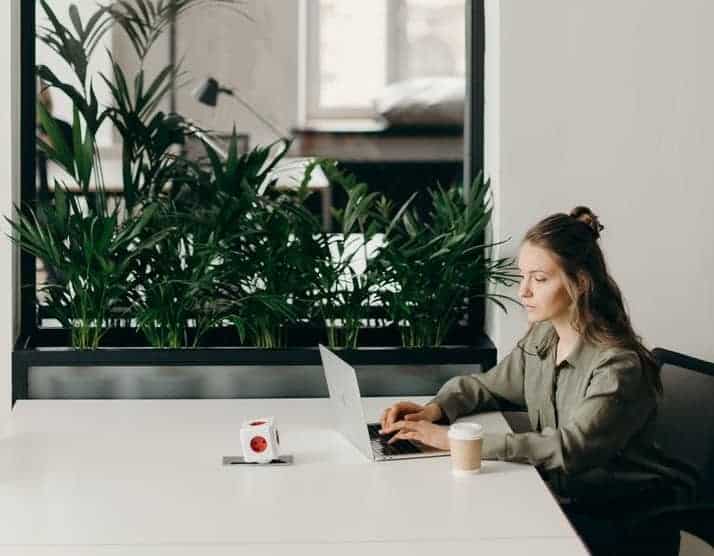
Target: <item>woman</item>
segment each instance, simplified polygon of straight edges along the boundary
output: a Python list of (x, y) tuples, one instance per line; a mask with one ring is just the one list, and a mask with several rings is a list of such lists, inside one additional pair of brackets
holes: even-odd
[[(504, 401), (527, 409), (533, 432), (484, 435), (483, 458), (530, 463), (538, 468), (593, 552), (607, 553), (617, 542), (626, 517), (655, 504), (686, 500), (691, 493), (692, 479), (671, 469), (652, 441), (658, 394), (662, 392), (658, 366), (633, 330), (618, 287), (609, 274), (598, 241), (602, 226), (588, 207), (577, 207), (569, 214), (552, 214), (527, 232), (517, 257), (521, 276), (519, 296), (527, 312), (530, 327), (524, 338), (494, 369), (484, 374), (456, 377), (445, 384), (430, 403), (424, 406), (402, 401), (383, 411), (382, 433), (393, 435), (389, 442), (404, 438), (448, 450), (447, 427), (435, 423), (449, 423), (466, 414), (503, 408)], [(661, 551), (673, 550), (679, 536), (672, 532), (658, 531), (657, 548)]]

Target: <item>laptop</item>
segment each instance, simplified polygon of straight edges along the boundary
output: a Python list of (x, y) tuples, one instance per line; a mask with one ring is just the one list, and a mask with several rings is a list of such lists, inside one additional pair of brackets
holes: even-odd
[(388, 445), (389, 436), (379, 434), (381, 423), (367, 423), (364, 415), (359, 388), (354, 368), (320, 344), (319, 348), (333, 412), (338, 431), (352, 444), (369, 459), (373, 461), (384, 461), (449, 455), (448, 451), (441, 450), (408, 440), (398, 440)]

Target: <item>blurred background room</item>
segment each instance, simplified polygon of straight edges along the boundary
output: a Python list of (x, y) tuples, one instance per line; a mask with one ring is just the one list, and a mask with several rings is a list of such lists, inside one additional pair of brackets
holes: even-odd
[[(270, 144), (284, 136), (293, 140), (289, 156), (327, 158), (339, 161), (342, 168), (397, 201), (404, 201), (415, 191), (462, 180), (463, 163), (463, 131), (466, 59), (465, 0), (364, 0), (356, 3), (332, 0), (250, 0), (242, 3), (210, 4), (185, 12), (157, 41), (142, 63), (148, 77), (170, 63), (180, 64), (181, 72), (160, 108), (189, 118), (219, 142), (235, 129), (241, 137), (241, 149)], [(123, 27), (116, 25), (103, 35), (89, 66), (100, 103), (110, 103), (111, 96), (99, 73), (111, 74), (111, 57), (131, 76), (139, 66)], [(121, 146), (118, 135), (105, 125), (96, 140), (102, 151), (107, 191), (119, 190)], [(37, 63), (47, 65), (62, 80), (71, 80), (71, 71), (45, 43), (37, 40)], [(322, 193), (311, 202), (327, 222), (330, 208), (344, 202), (323, 189), (325, 176), (317, 174), (313, 180)], [(69, 98), (52, 90), (52, 115), (65, 122), (72, 122), (72, 104)], [(70, 0), (47, 0), (61, 23), (68, 25)], [(80, 2), (76, 6), (83, 21), (97, 9), (93, 2)], [(48, 23), (45, 13), (38, 7), (38, 35)], [(49, 167), (49, 188), (57, 170)]]

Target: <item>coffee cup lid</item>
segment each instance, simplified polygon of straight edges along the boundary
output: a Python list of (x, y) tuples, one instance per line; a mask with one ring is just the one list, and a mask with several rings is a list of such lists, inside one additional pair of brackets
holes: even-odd
[(483, 428), (480, 424), (474, 423), (457, 423), (451, 425), (448, 432), (448, 437), (457, 440), (473, 440), (482, 438)]

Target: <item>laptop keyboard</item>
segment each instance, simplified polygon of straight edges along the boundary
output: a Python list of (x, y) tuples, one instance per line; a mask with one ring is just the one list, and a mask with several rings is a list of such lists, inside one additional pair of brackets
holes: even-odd
[(407, 454), (417, 454), (423, 452), (419, 448), (407, 440), (398, 440), (391, 444), (387, 443), (392, 435), (383, 435), (379, 434), (381, 424), (367, 424), (367, 426), (373, 449), (378, 453), (385, 456)]

